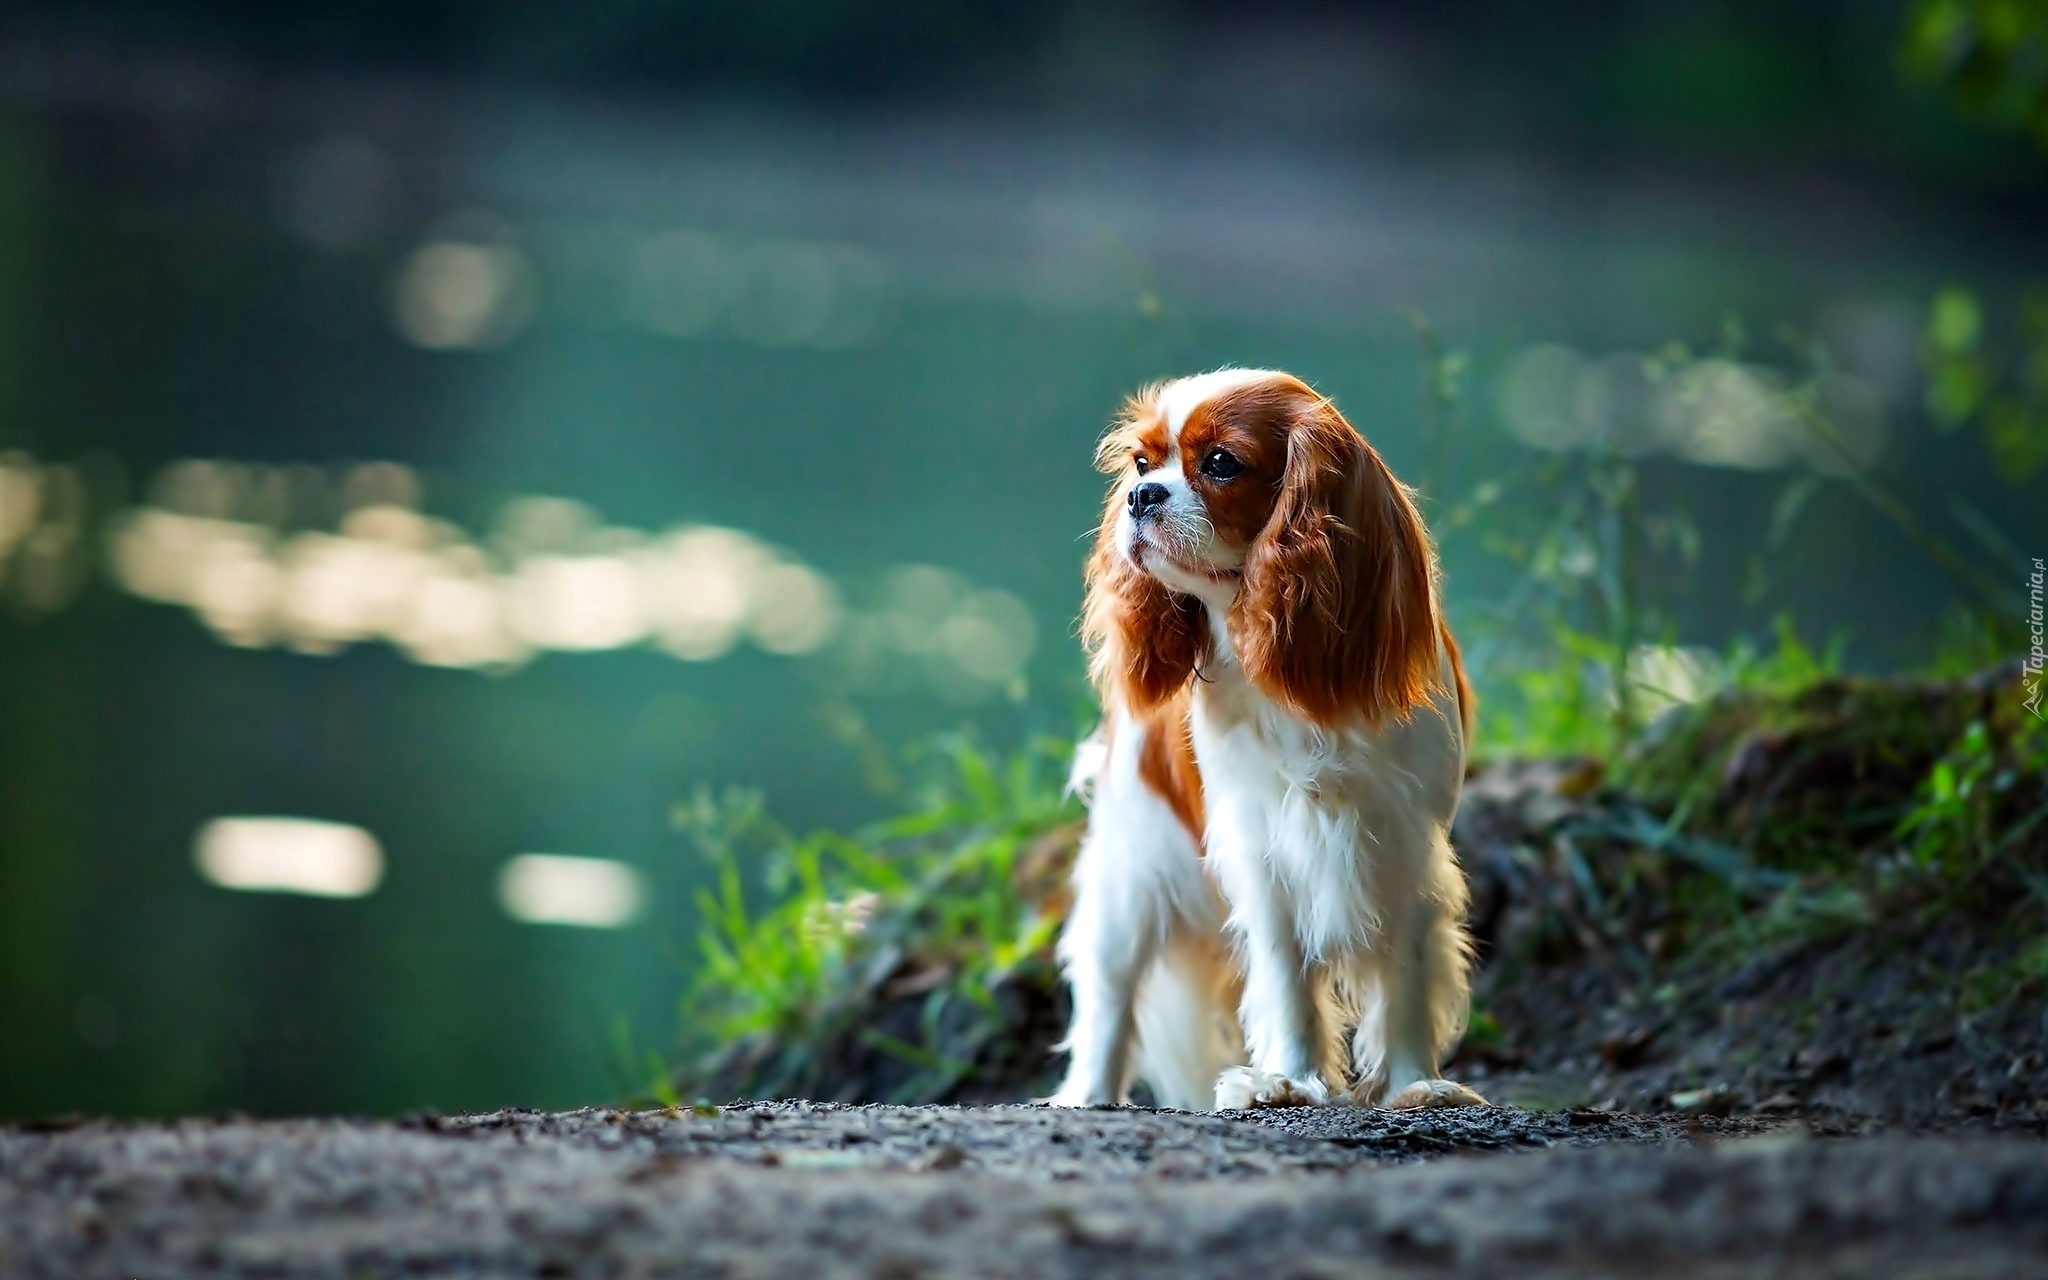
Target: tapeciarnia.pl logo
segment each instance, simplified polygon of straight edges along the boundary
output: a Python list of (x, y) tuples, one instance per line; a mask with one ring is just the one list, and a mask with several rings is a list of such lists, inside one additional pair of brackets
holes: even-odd
[(2035, 558), (2029, 581), (2029, 601), (2028, 626), (2032, 647), (2024, 662), (2024, 705), (2039, 718), (2048, 719), (2043, 710), (2043, 673), (2048, 664), (2048, 645), (2044, 645), (2044, 576), (2048, 576), (2048, 567), (2042, 558)]

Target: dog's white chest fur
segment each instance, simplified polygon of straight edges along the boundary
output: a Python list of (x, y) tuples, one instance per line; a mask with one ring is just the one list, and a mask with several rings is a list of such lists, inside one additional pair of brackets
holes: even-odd
[(1418, 851), (1432, 849), (1429, 827), (1447, 828), (1457, 805), (1464, 762), (1455, 704), (1420, 709), (1407, 723), (1323, 729), (1295, 715), (1253, 686), (1225, 649), (1206, 668), (1192, 705), (1191, 732), (1209, 806), (1209, 864), (1232, 902), (1246, 902), (1251, 879), (1261, 880), (1291, 922), (1306, 961), (1322, 960), (1347, 947), (1380, 943), (1387, 904), (1413, 892), (1428, 868), (1409, 865)]

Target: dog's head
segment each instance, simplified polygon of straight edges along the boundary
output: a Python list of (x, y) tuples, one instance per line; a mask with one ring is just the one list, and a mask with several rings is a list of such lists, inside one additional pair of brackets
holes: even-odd
[(1097, 450), (1097, 464), (1113, 481), (1088, 574), (1089, 597), (1083, 628), (1098, 685), (1137, 709), (1153, 706), (1185, 684), (1218, 640), (1210, 618), (1223, 619), (1230, 647), (1254, 684), (1296, 713), (1320, 724), (1402, 718), (1441, 688), (1434, 556), (1424, 526), (1406, 489), (1330, 401), (1290, 374), (1259, 370), (1225, 370), (1150, 386), (1131, 398)]

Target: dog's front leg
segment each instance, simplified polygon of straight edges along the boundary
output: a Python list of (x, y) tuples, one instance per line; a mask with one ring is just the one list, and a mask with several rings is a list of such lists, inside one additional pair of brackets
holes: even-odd
[(1071, 1057), (1061, 1089), (1044, 1101), (1055, 1106), (1114, 1106), (1124, 1101), (1130, 1075), (1131, 1046), (1134, 1034), (1134, 1005), (1137, 981), (1152, 958), (1151, 931), (1146, 929), (1135, 936), (1108, 929), (1098, 912), (1091, 917), (1078, 913), (1069, 921), (1061, 948), (1072, 999), (1072, 1019), (1065, 1045)]
[(1156, 953), (1161, 933), (1159, 892), (1137, 870), (1141, 863), (1133, 856), (1146, 842), (1128, 838), (1131, 829), (1098, 801), (1097, 818), (1084, 842), (1076, 867), (1074, 907), (1060, 938), (1058, 952), (1070, 990), (1073, 1016), (1064, 1046), (1071, 1054), (1063, 1086), (1045, 1102), (1063, 1106), (1102, 1106), (1123, 1103), (1129, 1083), (1137, 985)]
[[(1390, 916), (1385, 959), (1380, 966), (1381, 998), (1359, 1026), (1353, 1054), (1362, 1076), (1354, 1098), (1396, 1110), (1487, 1105), (1485, 1099), (1471, 1088), (1440, 1077), (1440, 1057), (1462, 1028), (1470, 994), (1467, 974), (1469, 947), (1459, 922), (1434, 897), (1423, 897), (1398, 921)], [(1438, 866), (1452, 868), (1445, 875), (1456, 875), (1447, 846), (1441, 845)]]
[(1212, 863), (1232, 910), (1230, 923), (1239, 943), (1244, 979), (1240, 1016), (1251, 1065), (1226, 1069), (1217, 1080), (1215, 1104), (1219, 1110), (1327, 1104), (1337, 1091), (1318, 1067), (1327, 1036), (1309, 972), (1296, 937), (1291, 908), (1272, 881), (1262, 858), (1241, 856), (1245, 852), (1228, 841), (1212, 844)]

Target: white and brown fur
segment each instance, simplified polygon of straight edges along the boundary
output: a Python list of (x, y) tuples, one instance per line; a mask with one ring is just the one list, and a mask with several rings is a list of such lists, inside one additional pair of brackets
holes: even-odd
[(1231, 369), (1153, 386), (1131, 398), (1097, 454), (1113, 485), (1088, 572), (1082, 632), (1106, 715), (1102, 733), (1077, 756), (1077, 779), (1092, 783), (1092, 817), (1075, 872), (1076, 901), (1058, 948), (1074, 999), (1068, 1076), (1051, 1101), (1073, 1106), (1119, 1104), (1142, 1078), (1162, 1105), (1185, 1109), (1357, 1103), (1403, 1108), (1484, 1103), (1472, 1090), (1440, 1078), (1439, 1062), (1463, 1029), (1468, 997), (1467, 888), (1447, 838), (1462, 783), (1472, 701), (1454, 640), (1441, 618), (1433, 547), (1407, 490), (1328, 400), (1286, 373)]

